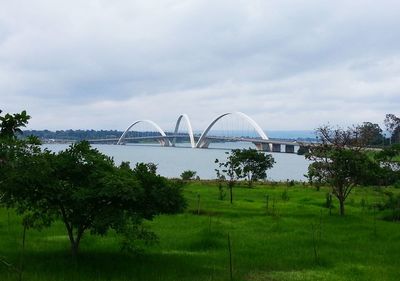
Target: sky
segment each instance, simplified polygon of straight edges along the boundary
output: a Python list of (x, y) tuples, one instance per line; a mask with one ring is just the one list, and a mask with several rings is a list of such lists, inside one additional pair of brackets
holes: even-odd
[(400, 1), (374, 0), (353, 1), (309, 0), (242, 0), (162, 0), (154, 1), (114, 0), (61, 1), (55, 0), (0, 0), (0, 110), (12, 113), (27, 110), (32, 117), (27, 129), (124, 129), (137, 119), (151, 119), (167, 130), (174, 127), (177, 117), (182, 113), (188, 113), (195, 131), (204, 128), (218, 115), (227, 112), (240, 111), (250, 115), (264, 130), (309, 130), (328, 123), (341, 126), (347, 126), (367, 121), (382, 124), (386, 113), (400, 114)]

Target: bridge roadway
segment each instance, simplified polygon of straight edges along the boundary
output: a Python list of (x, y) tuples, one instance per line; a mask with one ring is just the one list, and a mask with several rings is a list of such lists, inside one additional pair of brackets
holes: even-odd
[[(207, 136), (207, 143), (201, 148), (208, 148), (208, 146), (213, 140), (217, 141), (236, 142), (249, 142), (255, 144), (258, 150), (267, 151), (278, 152), (282, 152), (281, 146), (285, 146), (285, 153), (295, 153), (294, 147), (310, 146), (316, 143), (308, 142), (294, 141), (275, 139), (269, 139), (267, 140), (259, 138), (233, 137)], [(170, 134), (165, 136), (152, 136), (132, 137), (128, 137), (123, 140), (127, 141), (155, 140), (166, 140), (184, 138), (189, 138), (189, 135), (174, 135)], [(120, 138), (109, 138), (105, 139), (95, 139), (87, 140), (91, 143), (117, 143)], [(195, 136), (195, 138), (199, 139), (199, 136)], [(165, 144), (164, 144), (164, 146), (170, 146)], [(171, 145), (174, 146), (174, 144)]]

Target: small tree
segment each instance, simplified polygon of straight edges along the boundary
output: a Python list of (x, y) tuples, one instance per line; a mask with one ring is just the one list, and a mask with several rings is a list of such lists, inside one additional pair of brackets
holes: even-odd
[(315, 181), (328, 184), (332, 187), (332, 192), (338, 200), (340, 205), (340, 215), (344, 216), (345, 212), (344, 203), (355, 185), (364, 182), (372, 168), (377, 166), (372, 165), (371, 160), (362, 150), (364, 142), (357, 127), (353, 127), (346, 130), (339, 128), (335, 129), (329, 126), (323, 126), (316, 130), (317, 136), (320, 142), (318, 145), (310, 146), (310, 151), (306, 154), (306, 158), (314, 162), (310, 164), (308, 177), (310, 181), (317, 180)]
[[(214, 160), (216, 164), (218, 164), (219, 169), (215, 169), (219, 181), (223, 181), (228, 180), (228, 186), (230, 197), (230, 202), (232, 205), (233, 201), (233, 187), (235, 186), (237, 178), (237, 174), (241, 172), (239, 170), (240, 168), (237, 161), (233, 161), (232, 156), (233, 155), (229, 155), (226, 162), (220, 162), (219, 159)], [(230, 154), (227, 151), (226, 154)]]
[(274, 159), (271, 155), (267, 155), (263, 153), (253, 149), (235, 149), (230, 152), (232, 153), (226, 152), (228, 155), (226, 162), (220, 162), (217, 158), (215, 161), (218, 165), (220, 169), (216, 169), (217, 177), (219, 180), (223, 180), (228, 179), (228, 186), (230, 194), (230, 200), (232, 204), (233, 198), (233, 188), (237, 180), (244, 178), (248, 181), (248, 186), (252, 187), (253, 182), (262, 179), (266, 178), (266, 170), (272, 167), (274, 163)]
[(183, 171), (181, 175), (182, 180), (186, 181), (191, 180), (196, 176), (196, 171), (188, 170), (184, 171)]
[(232, 150), (231, 155), (231, 161), (237, 162), (238, 169), (235, 169), (236, 175), (239, 178), (243, 178), (247, 180), (249, 187), (252, 187), (253, 183), (258, 180), (265, 179), (267, 176), (266, 171), (271, 168), (275, 162), (272, 155), (257, 151), (257, 150), (249, 148), (250, 149), (236, 149)]

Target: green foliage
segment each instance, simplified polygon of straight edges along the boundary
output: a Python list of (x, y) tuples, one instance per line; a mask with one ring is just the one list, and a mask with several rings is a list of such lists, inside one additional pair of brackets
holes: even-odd
[(309, 153), (309, 147), (307, 146), (300, 146), (297, 152), (298, 155), (304, 155), (308, 153)]
[(385, 220), (396, 221), (400, 221), (400, 194), (395, 194), (392, 192), (386, 192), (384, 193), (387, 198), (383, 205), (382, 203), (380, 210), (389, 210), (390, 212), (386, 214), (384, 218)]
[(21, 155), (4, 168), (9, 172), (0, 185), (0, 190), (3, 194), (3, 201), (10, 207), (15, 207), (19, 214), (23, 214), (30, 219), (32, 227), (50, 226), (57, 218), (62, 220), (66, 228), (71, 245), (72, 254), (77, 254), (80, 241), (85, 231), (89, 231), (94, 234), (105, 235), (109, 229), (114, 229), (120, 233), (128, 229), (127, 224), (137, 223), (135, 227), (139, 227), (143, 219), (150, 219), (161, 213), (175, 213), (183, 210), (185, 203), (181, 193), (181, 185), (170, 181), (156, 174), (155, 165), (147, 164), (139, 164), (132, 170), (124, 162), (120, 167), (116, 167), (111, 158), (102, 154), (85, 142), (81, 142), (70, 146), (67, 150), (55, 154), (48, 151), (41, 151), (36, 146)]
[(248, 182), (249, 187), (252, 187), (253, 182), (264, 179), (267, 177), (266, 171), (271, 168), (275, 162), (272, 155), (263, 153), (251, 148), (249, 149), (237, 149), (233, 150), (231, 155), (229, 161), (236, 162), (238, 167), (235, 171), (238, 178), (246, 178)]
[[(231, 151), (227, 158), (227, 162), (223, 163), (220, 163), (220, 167), (222, 166), (226, 168), (221, 171), (228, 174), (229, 177), (236, 177), (238, 180), (243, 178), (247, 180), (249, 187), (252, 187), (253, 182), (266, 178), (266, 171), (271, 168), (275, 162), (272, 155), (263, 153), (258, 151), (254, 149), (248, 148), (250, 149), (235, 149)], [(234, 175), (229, 175), (229, 172)]]
[[(30, 118), (29, 114), (28, 116), (25, 110), (20, 113), (12, 114), (8, 114), (8, 113), (4, 116), (0, 116), (0, 138), (16, 138), (17, 134), (21, 134), (22, 132), (21, 128), (26, 126)], [(0, 113), (2, 113), (1, 109)]]
[(363, 124), (358, 127), (358, 129), (360, 133), (361, 138), (365, 139), (364, 140), (365, 145), (382, 145), (383, 143), (384, 137), (382, 133), (382, 130), (378, 124), (376, 124), (369, 122), (364, 122)]
[(186, 180), (192, 180), (196, 175), (196, 171), (188, 170), (186, 170), (182, 172), (181, 176), (182, 180), (188, 181)]
[(121, 233), (120, 237), (121, 250), (129, 253), (136, 254), (143, 253), (144, 247), (150, 245), (155, 244), (159, 242), (157, 235), (153, 232), (147, 229), (141, 221), (140, 219), (138, 220), (130, 220), (122, 226), (124, 229), (119, 229), (119, 233)]
[(183, 183), (182, 181), (177, 181), (169, 180), (157, 174), (156, 173), (156, 166), (152, 163), (138, 163), (133, 170), (131, 170), (134, 179), (138, 181), (144, 190), (143, 205), (139, 207), (144, 218), (150, 219), (156, 215), (163, 213), (166, 214), (173, 214), (181, 212), (186, 208), (186, 202), (182, 195)]

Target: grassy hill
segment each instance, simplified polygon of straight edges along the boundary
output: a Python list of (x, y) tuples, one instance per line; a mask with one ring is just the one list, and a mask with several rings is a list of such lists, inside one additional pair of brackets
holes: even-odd
[[(230, 205), (227, 197), (224, 201), (218, 200), (218, 189), (213, 182), (193, 182), (184, 189), (189, 206), (186, 212), (178, 215), (158, 217), (147, 225), (159, 236), (159, 244), (146, 246), (143, 253), (129, 254), (120, 252), (119, 239), (113, 232), (104, 237), (88, 235), (84, 237), (79, 258), (73, 261), (68, 251), (69, 243), (63, 225), (59, 223), (42, 231), (28, 230), (22, 279), (31, 281), (68, 280), (230, 280), (228, 242), (228, 233), (232, 242), (233, 280), (400, 280), (400, 223), (382, 220), (387, 213), (374, 210), (371, 206), (375, 203), (385, 201), (384, 192), (370, 188), (358, 188), (347, 198), (347, 217), (339, 217), (337, 207), (332, 210), (332, 216), (324, 206), (328, 189), (317, 191), (311, 187), (295, 186), (295, 187), (259, 185), (252, 189), (240, 187), (234, 189), (234, 204)], [(21, 218), (5, 209), (0, 209), (0, 258), (19, 268), (22, 229)], [(0, 262), (0, 281), (18, 280), (18, 273)], [(266, 200), (267, 193), (269, 198), (267, 211)], [(395, 189), (385, 189), (395, 193)]]

